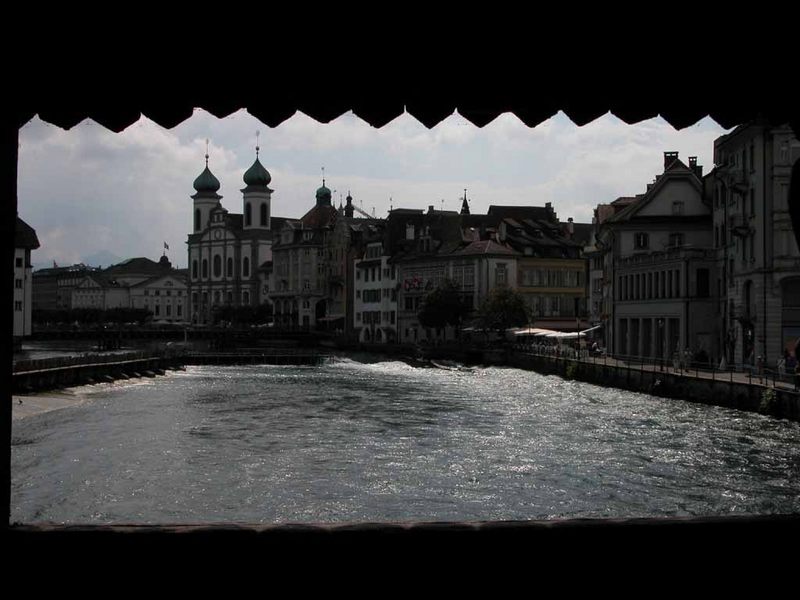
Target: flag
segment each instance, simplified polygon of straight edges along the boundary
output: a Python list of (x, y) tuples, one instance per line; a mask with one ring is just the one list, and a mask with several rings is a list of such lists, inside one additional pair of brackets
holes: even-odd
[(164, 249), (169, 250), (169, 247), (167, 243), (165, 241), (164, 243)]

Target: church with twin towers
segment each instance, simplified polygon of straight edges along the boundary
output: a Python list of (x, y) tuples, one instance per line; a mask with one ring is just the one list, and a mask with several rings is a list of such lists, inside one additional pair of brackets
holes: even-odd
[(316, 191), (316, 204), (300, 219), (272, 216), (272, 202), (271, 175), (259, 160), (259, 149), (257, 145), (255, 162), (243, 173), (242, 213), (232, 213), (221, 205), (220, 182), (209, 169), (207, 153), (205, 169), (194, 181), (192, 228), (188, 238), (188, 315), (193, 324), (212, 324), (214, 310), (226, 306), (256, 306), (266, 302), (273, 306), (276, 316), (286, 325), (313, 325), (318, 318), (330, 315), (330, 290), (320, 276), (327, 273), (323, 250), (339, 216), (352, 216), (352, 199), (348, 194), (347, 207), (336, 209), (331, 202), (331, 192), (324, 184)]

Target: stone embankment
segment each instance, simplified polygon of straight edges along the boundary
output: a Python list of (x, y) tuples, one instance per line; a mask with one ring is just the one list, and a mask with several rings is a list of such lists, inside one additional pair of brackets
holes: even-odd
[(677, 370), (659, 365), (630, 364), (612, 359), (596, 358), (575, 359), (521, 352), (509, 352), (503, 363), (514, 367), (533, 370), (543, 374), (554, 374), (565, 378), (664, 397), (755, 412), (800, 422), (800, 394), (790, 386), (766, 377), (762, 378), (745, 373), (725, 372), (695, 369)]
[(183, 368), (183, 356), (166, 353), (153, 353), (135, 352), (131, 353), (110, 355), (90, 355), (32, 360), (15, 363), (12, 376), (14, 394), (37, 392), (74, 386), (106, 382), (135, 377), (152, 377), (165, 374), (166, 370)]

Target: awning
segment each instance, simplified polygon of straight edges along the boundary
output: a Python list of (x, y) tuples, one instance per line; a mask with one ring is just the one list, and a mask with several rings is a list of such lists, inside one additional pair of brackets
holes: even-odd
[(514, 335), (520, 335), (539, 336), (551, 333), (554, 333), (554, 330), (545, 329), (541, 328), (528, 328), (526, 329), (522, 329), (514, 332)]
[(585, 334), (596, 330), (603, 327), (605, 325), (601, 323), (601, 324), (595, 326), (588, 329), (584, 330), (579, 333), (584, 334)]

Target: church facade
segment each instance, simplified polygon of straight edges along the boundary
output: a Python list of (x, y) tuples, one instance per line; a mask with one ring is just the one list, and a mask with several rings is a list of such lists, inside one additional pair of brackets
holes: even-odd
[(256, 160), (243, 176), (245, 186), (242, 190), (242, 214), (231, 213), (221, 205), (220, 183), (208, 168), (208, 158), (206, 154), (206, 168), (194, 182), (192, 232), (188, 237), (188, 283), (189, 314), (192, 324), (211, 324), (214, 309), (226, 306), (254, 306), (263, 302), (268, 292), (261, 274), (264, 266), (272, 262), (273, 232), (280, 230), (287, 219), (271, 216), (271, 176), (259, 161), (257, 148)]

